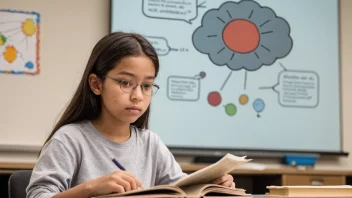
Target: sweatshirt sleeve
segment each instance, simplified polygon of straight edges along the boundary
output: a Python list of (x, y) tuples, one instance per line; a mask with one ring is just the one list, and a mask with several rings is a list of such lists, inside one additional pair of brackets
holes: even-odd
[(72, 180), (74, 173), (77, 168), (77, 160), (72, 154), (66, 146), (59, 140), (55, 139), (51, 139), (44, 147), (38, 160), (33, 170), (31, 178), (28, 186), (26, 190), (27, 194), (27, 198), (48, 198), (54, 196), (54, 195), (67, 190), (71, 187)]
[(161, 138), (157, 138), (158, 151), (157, 154), (157, 173), (155, 185), (168, 185), (173, 183), (185, 176), (188, 174), (182, 172), (182, 170), (180, 166), (172, 154), (166, 146), (160, 139)]

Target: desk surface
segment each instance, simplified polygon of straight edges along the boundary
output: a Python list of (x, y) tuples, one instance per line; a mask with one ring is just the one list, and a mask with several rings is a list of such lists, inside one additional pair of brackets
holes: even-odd
[[(288, 174), (311, 175), (335, 175), (352, 176), (352, 170), (320, 170), (310, 169), (302, 170), (294, 168), (288, 168), (266, 169), (261, 170), (249, 169), (240, 169), (242, 168), (234, 170), (230, 173), (232, 174), (243, 175), (273, 175)], [(34, 165), (34, 163), (10, 163), (0, 162), (0, 173), (10, 173), (20, 169), (33, 169)], [(181, 167), (184, 172), (193, 172), (205, 167), (210, 164), (181, 164)]]
[(33, 163), (14, 163), (0, 162), (0, 169), (4, 170), (19, 169), (33, 169), (35, 164)]
[[(352, 170), (317, 170), (313, 168), (311, 168), (303, 170), (292, 167), (288, 167), (286, 168), (278, 168), (274, 169), (270, 168), (261, 170), (253, 169), (244, 169), (240, 168), (235, 170), (231, 172), (231, 174), (244, 175), (269, 175), (292, 174), (297, 175), (295, 174), (304, 175), (337, 175), (352, 176)], [(198, 170), (207, 166), (206, 164), (181, 164), (181, 167), (184, 172), (193, 172)]]

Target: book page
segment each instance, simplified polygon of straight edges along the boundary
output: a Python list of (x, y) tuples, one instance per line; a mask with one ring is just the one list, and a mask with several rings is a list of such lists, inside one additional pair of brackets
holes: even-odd
[(219, 178), (224, 175), (227, 174), (233, 170), (251, 160), (249, 159), (245, 159), (245, 157), (238, 157), (231, 154), (227, 154), (217, 162), (204, 168), (197, 171), (181, 179), (174, 184), (174, 185), (179, 187), (197, 184), (200, 184), (209, 183), (215, 179)]
[(164, 185), (161, 185), (157, 186), (152, 186), (154, 187), (139, 190), (135, 190), (129, 191), (122, 193), (114, 193), (112, 194), (99, 196), (93, 198), (97, 198), (116, 197), (126, 196), (137, 195), (153, 195), (153, 197), (156, 195), (170, 195), (185, 196), (185, 193), (179, 188), (175, 186)]
[(315, 189), (313, 188), (318, 189), (332, 189), (330, 188), (336, 189), (334, 188), (341, 189), (352, 189), (352, 186), (348, 185), (336, 185), (328, 186), (330, 185), (326, 185), (322, 186), (269, 186), (266, 188), (271, 189)]
[(268, 195), (287, 196), (314, 196), (318, 197), (319, 196), (329, 197), (340, 196), (352, 197), (352, 186), (344, 185), (337, 185), (335, 186), (268, 186), (269, 191)]
[(186, 186), (181, 189), (189, 196), (191, 195), (196, 196), (204, 196), (208, 193), (220, 193), (230, 195), (245, 195), (245, 190), (243, 189), (235, 189), (228, 187), (223, 186), (214, 184), (197, 184), (199, 185), (196, 185)]

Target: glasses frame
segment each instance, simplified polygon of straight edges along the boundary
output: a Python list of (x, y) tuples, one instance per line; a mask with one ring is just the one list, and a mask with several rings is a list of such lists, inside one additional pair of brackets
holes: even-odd
[[(119, 83), (120, 87), (120, 89), (124, 92), (128, 93), (132, 93), (138, 86), (140, 86), (143, 94), (147, 96), (152, 96), (156, 94), (160, 88), (160, 86), (155, 83), (151, 83), (152, 86), (156, 88), (157, 88), (155, 92), (155, 94), (153, 91), (151, 95), (145, 94), (144, 89), (142, 85), (143, 84), (136, 84), (132, 89), (130, 92), (122, 89), (122, 85), (121, 82), (125, 80), (123, 80), (117, 79), (113, 77), (107, 76), (107, 75), (102, 77), (107, 78), (108, 78), (118, 83)], [(132, 81), (127, 81), (130, 82)]]

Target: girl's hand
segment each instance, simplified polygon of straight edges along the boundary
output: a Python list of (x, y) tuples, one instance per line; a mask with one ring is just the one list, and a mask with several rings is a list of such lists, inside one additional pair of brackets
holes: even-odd
[(219, 178), (212, 181), (213, 184), (216, 184), (228, 187), (232, 187), (233, 183), (233, 177), (231, 175), (227, 174), (228, 175), (225, 175)]
[(121, 193), (127, 191), (136, 190), (139, 188), (143, 188), (143, 187), (140, 181), (133, 175), (132, 174), (125, 171), (124, 171), (119, 170), (112, 173), (87, 182), (85, 183), (86, 187), (92, 196), (96, 196), (113, 193)]

